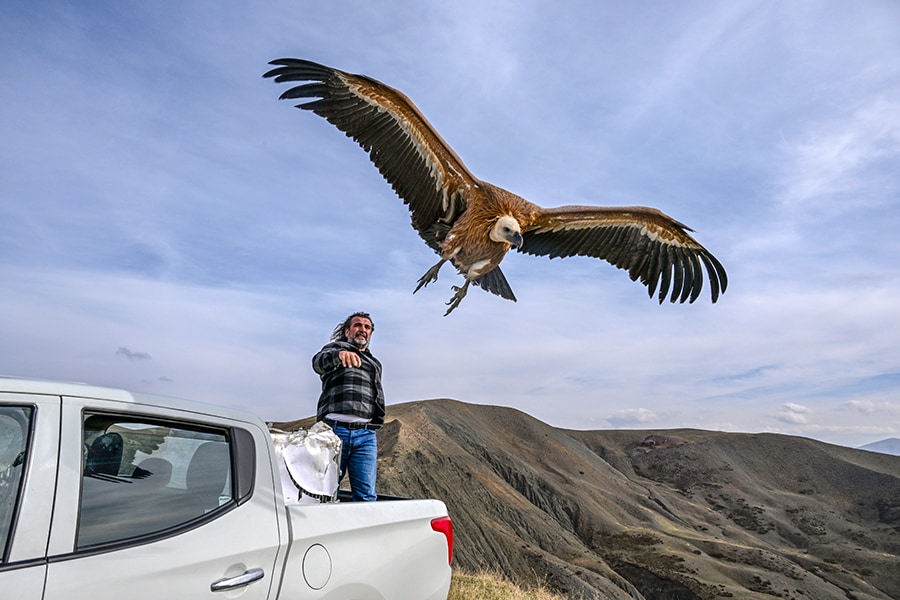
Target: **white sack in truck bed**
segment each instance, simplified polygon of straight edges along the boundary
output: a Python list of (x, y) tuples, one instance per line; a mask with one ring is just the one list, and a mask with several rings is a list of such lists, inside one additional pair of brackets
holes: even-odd
[(341, 452), (341, 441), (325, 423), (317, 422), (307, 430), (284, 432), (277, 430), (270, 430), (278, 462), (286, 504), (311, 504), (336, 501), (339, 483), (339, 463)]

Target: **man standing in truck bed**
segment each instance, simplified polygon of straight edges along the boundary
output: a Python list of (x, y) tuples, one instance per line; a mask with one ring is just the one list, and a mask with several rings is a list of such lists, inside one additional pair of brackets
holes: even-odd
[(317, 420), (326, 422), (342, 442), (340, 477), (349, 472), (352, 496), (355, 501), (376, 501), (377, 451), (376, 430), (383, 426), (385, 413), (384, 395), (381, 382), (382, 365), (368, 350), (375, 325), (367, 312), (357, 312), (348, 317), (334, 329), (331, 340), (312, 359), (312, 367), (322, 380), (322, 389), (317, 408)]

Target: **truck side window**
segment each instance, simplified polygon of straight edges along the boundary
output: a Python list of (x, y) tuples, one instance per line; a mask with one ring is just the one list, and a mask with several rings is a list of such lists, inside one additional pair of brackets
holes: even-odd
[(0, 564), (6, 561), (10, 535), (22, 486), (22, 479), (29, 441), (30, 424), (33, 411), (32, 407), (0, 406)]
[(214, 513), (220, 508), (234, 504), (231, 444), (228, 430), (126, 415), (95, 414), (86, 414), (84, 422), (84, 455), (77, 549), (159, 533)]

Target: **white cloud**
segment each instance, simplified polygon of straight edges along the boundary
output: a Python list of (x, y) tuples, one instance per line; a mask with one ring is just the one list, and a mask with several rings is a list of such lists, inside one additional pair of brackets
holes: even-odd
[(791, 424), (805, 424), (809, 421), (811, 410), (807, 407), (793, 403), (788, 403), (783, 406), (783, 410), (779, 411), (775, 416), (780, 421)]
[(870, 400), (851, 400), (842, 404), (842, 409), (856, 411), (865, 415), (871, 415), (877, 413), (883, 413), (900, 415), (900, 404), (895, 402), (885, 401), (878, 402)]
[(899, 191), (896, 179), (877, 167), (886, 161), (891, 163), (900, 153), (900, 96), (880, 94), (872, 98), (863, 99), (864, 104), (845, 114), (829, 116), (827, 120), (812, 123), (802, 139), (792, 144), (784, 144), (782, 150), (785, 156), (781, 199), (794, 211), (814, 211), (815, 219), (821, 219), (821, 213), (832, 216), (858, 211), (862, 207), (887, 207)]
[(607, 419), (612, 426), (618, 428), (624, 428), (651, 423), (658, 416), (652, 411), (645, 408), (620, 409)]
[(710, 10), (680, 22), (685, 25), (683, 30), (671, 32), (654, 41), (662, 47), (655, 58), (659, 61), (650, 73), (647, 80), (638, 86), (640, 93), (625, 109), (626, 121), (633, 122), (660, 108), (676, 102), (676, 98), (698, 84), (697, 78), (704, 73), (702, 62), (720, 53), (741, 37), (737, 35), (744, 27), (753, 27), (754, 14), (759, 8), (751, 2), (731, 2), (710, 6)]

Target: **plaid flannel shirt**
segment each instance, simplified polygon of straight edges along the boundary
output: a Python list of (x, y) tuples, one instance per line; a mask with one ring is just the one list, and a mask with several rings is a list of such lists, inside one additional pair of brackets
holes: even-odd
[[(317, 408), (317, 418), (322, 421), (328, 413), (350, 414), (369, 419), (373, 425), (380, 425), (384, 423), (385, 409), (384, 395), (381, 383), (382, 364), (367, 350), (361, 351), (349, 342), (332, 342), (323, 347), (312, 359), (312, 367), (322, 380), (322, 392), (319, 398)], [(357, 353), (361, 358), (361, 368), (352, 367), (346, 368), (341, 365), (338, 355), (342, 349)]]

